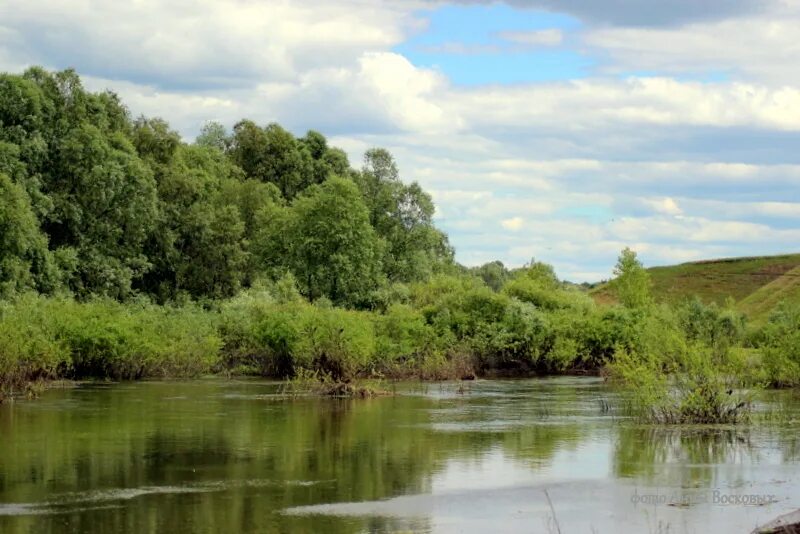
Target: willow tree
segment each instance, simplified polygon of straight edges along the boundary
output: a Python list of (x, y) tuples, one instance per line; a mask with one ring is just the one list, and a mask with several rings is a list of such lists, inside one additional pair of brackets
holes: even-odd
[(289, 261), (288, 267), (296, 276), (302, 292), (312, 300), (325, 296), (336, 304), (347, 306), (362, 306), (369, 302), (372, 293), (381, 283), (381, 261), (383, 245), (369, 222), (369, 214), (358, 188), (351, 180), (334, 177), (320, 185), (312, 187), (294, 202), (287, 230)]
[(433, 217), (435, 209), (431, 197), (416, 183), (406, 184), (401, 181), (396, 163), (392, 155), (386, 149), (370, 149), (365, 153), (363, 170), (355, 176), (369, 211), (370, 222), (379, 236), (387, 243), (382, 261), (386, 275), (390, 281), (409, 282), (425, 280), (440, 267), (452, 261), (453, 253), (446, 236), (433, 225)]
[(652, 301), (650, 276), (639, 260), (635, 251), (627, 247), (621, 253), (613, 272), (616, 278), (612, 281), (612, 286), (621, 304), (629, 308), (640, 308), (648, 306)]

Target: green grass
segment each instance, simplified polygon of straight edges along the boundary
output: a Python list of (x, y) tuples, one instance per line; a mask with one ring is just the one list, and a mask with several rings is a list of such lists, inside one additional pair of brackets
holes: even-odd
[(800, 302), (800, 267), (796, 267), (782, 275), (782, 276), (759, 288), (738, 303), (737, 307), (746, 314), (753, 323), (760, 324), (765, 323), (774, 308), (782, 302)]
[[(800, 299), (800, 254), (778, 256), (748, 257), (700, 261), (670, 266), (648, 268), (652, 282), (653, 295), (658, 302), (676, 303), (695, 295), (707, 303), (714, 302), (722, 306), (729, 297), (741, 304), (742, 311), (760, 317), (765, 316), (783, 297)], [(606, 283), (590, 291), (597, 303), (611, 303), (616, 300)]]

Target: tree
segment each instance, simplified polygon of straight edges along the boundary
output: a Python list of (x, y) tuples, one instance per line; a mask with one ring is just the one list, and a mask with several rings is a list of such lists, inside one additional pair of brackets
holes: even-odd
[(185, 226), (187, 231), (176, 244), (181, 252), (182, 259), (177, 268), (177, 288), (195, 296), (203, 296), (213, 298), (225, 298), (233, 296), (239, 289), (247, 257), (242, 244), (244, 226), (237, 208), (231, 205), (218, 205), (197, 203), (190, 209)]
[(79, 260), (78, 270), (69, 279), (70, 287), (79, 295), (101, 294), (122, 298), (130, 293), (132, 281), (148, 269), (148, 260), (141, 249), (151, 230), (156, 214), (156, 190), (153, 175), (149, 167), (140, 160), (130, 142), (119, 133), (108, 137), (92, 124), (83, 123), (65, 136), (61, 141), (51, 174), (43, 185), (44, 192), (53, 200), (53, 209), (43, 226), (50, 238), (51, 248), (58, 249), (63, 247), (74, 249)]
[(552, 290), (556, 289), (561, 285), (552, 266), (546, 263), (532, 259), (522, 270), (522, 274), (527, 278), (534, 281), (545, 289)]
[(521, 301), (532, 304), (541, 309), (552, 310), (568, 307), (569, 303), (564, 298), (564, 292), (552, 266), (542, 262), (533, 260), (521, 269), (515, 271), (515, 275), (503, 288), (504, 293)]
[(321, 160), (324, 156), (328, 149), (326, 138), (320, 133), (311, 129), (301, 141), (305, 146), (314, 160)]
[[(247, 260), (242, 267), (241, 285), (250, 286), (257, 278), (265, 273), (266, 263), (263, 256), (264, 251), (259, 249), (259, 236), (264, 230), (269, 230), (267, 221), (261, 219), (262, 212), (273, 207), (283, 207), (284, 201), (280, 192), (274, 184), (268, 183), (262, 183), (251, 179), (239, 180), (230, 179), (221, 181), (219, 204), (237, 207), (239, 216), (243, 224), (243, 232), (240, 241), (243, 250), (246, 254)], [(271, 275), (278, 275), (274, 271)]]
[(391, 154), (383, 149), (370, 149), (365, 154), (364, 167), (356, 179), (370, 213), (370, 222), (380, 237), (387, 242), (383, 263), (386, 275), (392, 281), (407, 282), (425, 280), (442, 265), (452, 261), (452, 252), (445, 235), (433, 226), (434, 205), (430, 196), (416, 183), (406, 185), (400, 181), (397, 166)]
[(636, 252), (627, 247), (621, 252), (613, 272), (616, 278), (611, 283), (621, 304), (629, 308), (639, 308), (648, 306), (652, 302), (651, 291), (651, 283), (649, 274), (638, 259)]
[(14, 183), (5, 174), (0, 174), (0, 298), (23, 291), (32, 289), (42, 292), (51, 292), (58, 284), (58, 273), (48, 248), (46, 237), (41, 233), (27, 194), (22, 187)]
[(33, 82), (18, 76), (3, 74), (0, 77), (0, 139), (19, 145), (23, 143), (43, 127), (49, 103), (40, 88)]
[(478, 267), (471, 268), (470, 271), (475, 275), (481, 278), (487, 286), (496, 292), (500, 291), (510, 276), (509, 272), (501, 261), (493, 261), (484, 264)]
[(154, 164), (165, 165), (171, 161), (176, 151), (181, 144), (181, 139), (178, 133), (170, 129), (168, 123), (161, 118), (149, 119), (141, 117), (134, 122), (133, 133), (133, 143), (141, 158), (151, 160)]
[(333, 147), (327, 150), (322, 158), (328, 170), (330, 175), (334, 175), (342, 177), (348, 176), (351, 174), (351, 170), (348, 158), (345, 152), (341, 149)]
[(207, 123), (202, 127), (201, 132), (195, 140), (195, 144), (202, 147), (211, 148), (224, 152), (227, 150), (231, 142), (230, 137), (225, 127), (219, 122), (212, 121)]
[(251, 121), (244, 120), (235, 125), (230, 151), (233, 161), (243, 169), (248, 177), (261, 181), (275, 184), (286, 199), (290, 200), (314, 182), (314, 172), (311, 154), (292, 134), (276, 124), (271, 124), (262, 129)]
[(304, 149), (308, 152), (311, 157), (312, 175), (313, 173), (312, 183), (322, 183), (329, 177), (333, 175), (344, 177), (348, 177), (350, 170), (350, 166), (346, 154), (341, 149), (329, 147), (326, 139), (321, 133), (311, 130), (300, 141)]
[(25, 189), (40, 226), (57, 258), (66, 259), (76, 268), (67, 273), (69, 287), (82, 297), (96, 293), (124, 297), (130, 293), (131, 282), (147, 269), (148, 263), (140, 248), (150, 231), (155, 209), (155, 191), (151, 169), (139, 157), (132, 143), (132, 126), (128, 113), (114, 93), (91, 94), (85, 91), (77, 74), (72, 70), (50, 73), (40, 68), (31, 68), (21, 76), (3, 76), (0, 82), (0, 164), (13, 180)]
[(52, 208), (51, 203), (47, 197), (41, 193), (40, 173), (45, 166), (49, 155), (49, 148), (42, 133), (46, 124), (47, 116), (52, 107), (41, 90), (35, 83), (20, 76), (0, 75), (0, 173), (4, 173), (14, 182), (23, 186), (30, 198), (31, 205), (37, 217), (42, 217)]
[(274, 279), (294, 273), (304, 294), (315, 300), (325, 297), (345, 306), (371, 306), (387, 279), (400, 283), (420, 281), (452, 264), (453, 253), (444, 234), (433, 225), (434, 204), (419, 185), (401, 183), (396, 163), (388, 150), (373, 149), (366, 152), (363, 171), (352, 170), (345, 151), (330, 146), (324, 135), (312, 129), (299, 139), (276, 123), (262, 127), (247, 119), (237, 123), (230, 134), (220, 123), (208, 122), (193, 144), (187, 144), (163, 119), (140, 117), (135, 120), (116, 94), (86, 92), (75, 70), (51, 72), (35, 66), (21, 75), (0, 74), (0, 166), (4, 235), (0, 236), (0, 281), (6, 293), (30, 289), (49, 292), (60, 283), (81, 299), (102, 295), (124, 300), (141, 291), (163, 302), (186, 295), (196, 298), (226, 298), (262, 277)]
[(302, 293), (312, 300), (325, 296), (338, 305), (353, 306), (362, 306), (368, 303), (372, 293), (380, 284), (380, 262), (382, 245), (369, 223), (368, 211), (356, 185), (348, 179), (333, 177), (320, 185), (312, 187), (293, 203), (286, 238), (291, 244), (289, 248), (289, 268), (297, 277)]
[[(192, 145), (180, 145), (166, 165), (157, 165), (158, 201), (158, 222), (145, 245), (145, 251), (152, 265), (138, 287), (155, 296), (162, 302), (186, 293), (196, 298), (223, 298), (233, 296), (247, 277), (247, 225), (242, 213), (243, 208), (250, 211), (258, 209), (248, 203), (257, 203), (265, 197), (255, 189), (244, 190), (244, 183), (237, 169), (217, 149)], [(271, 185), (253, 182), (252, 185), (270, 189)]]

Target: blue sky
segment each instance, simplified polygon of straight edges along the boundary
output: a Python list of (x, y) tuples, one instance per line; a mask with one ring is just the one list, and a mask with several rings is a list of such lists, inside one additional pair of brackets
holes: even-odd
[(635, 248), (648, 266), (715, 257), (799, 251), (800, 237), (800, 60), (800, 7), (795, 0), (607, 0), (510, 0), (506, 2), (415, 0), (200, 0), (124, 2), (113, 1), (5, 0), (0, 5), (0, 69), (15, 72), (32, 65), (78, 69), (91, 90), (115, 89), (134, 113), (163, 117), (190, 140), (209, 119), (231, 125), (245, 116), (264, 124), (277, 120), (298, 134), (312, 128), (324, 132), (357, 163), (367, 148), (383, 145), (396, 156), (404, 179), (418, 181), (435, 197), (438, 223), (449, 233), (459, 261), (471, 266), (496, 259), (517, 267), (533, 258), (552, 263), (562, 278), (593, 281), (609, 276), (618, 252), (627, 245)]
[[(427, 20), (427, 27), (392, 49), (420, 67), (438, 69), (454, 83), (462, 85), (507, 84), (571, 79), (585, 76), (591, 68), (593, 60), (568, 45), (570, 32), (580, 28), (580, 21), (567, 15), (536, 10), (520, 9), (503, 4), (484, 5), (444, 5), (434, 9), (418, 11), (416, 15)], [(551, 35), (549, 43), (521, 43), (508, 37), (523, 35)]]

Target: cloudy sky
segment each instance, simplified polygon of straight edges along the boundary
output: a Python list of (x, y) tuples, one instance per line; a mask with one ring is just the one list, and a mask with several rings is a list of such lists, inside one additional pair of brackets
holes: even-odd
[(114, 89), (136, 114), (162, 116), (190, 140), (208, 119), (230, 125), (244, 116), (265, 124), (276, 120), (299, 135), (312, 127), (326, 134), (358, 163), (365, 148), (382, 145), (396, 154), (404, 179), (418, 181), (435, 196), (439, 225), (449, 233), (459, 261), (471, 265), (497, 259), (516, 267), (534, 258), (552, 263), (562, 277), (578, 281), (606, 278), (621, 247), (633, 246), (649, 266), (704, 258), (800, 251), (800, 0), (511, 0), (507, 2), (407, 0), (4, 0), (0, 1), (0, 70), (19, 71), (34, 63), (51, 68), (76, 67), (91, 90)]

